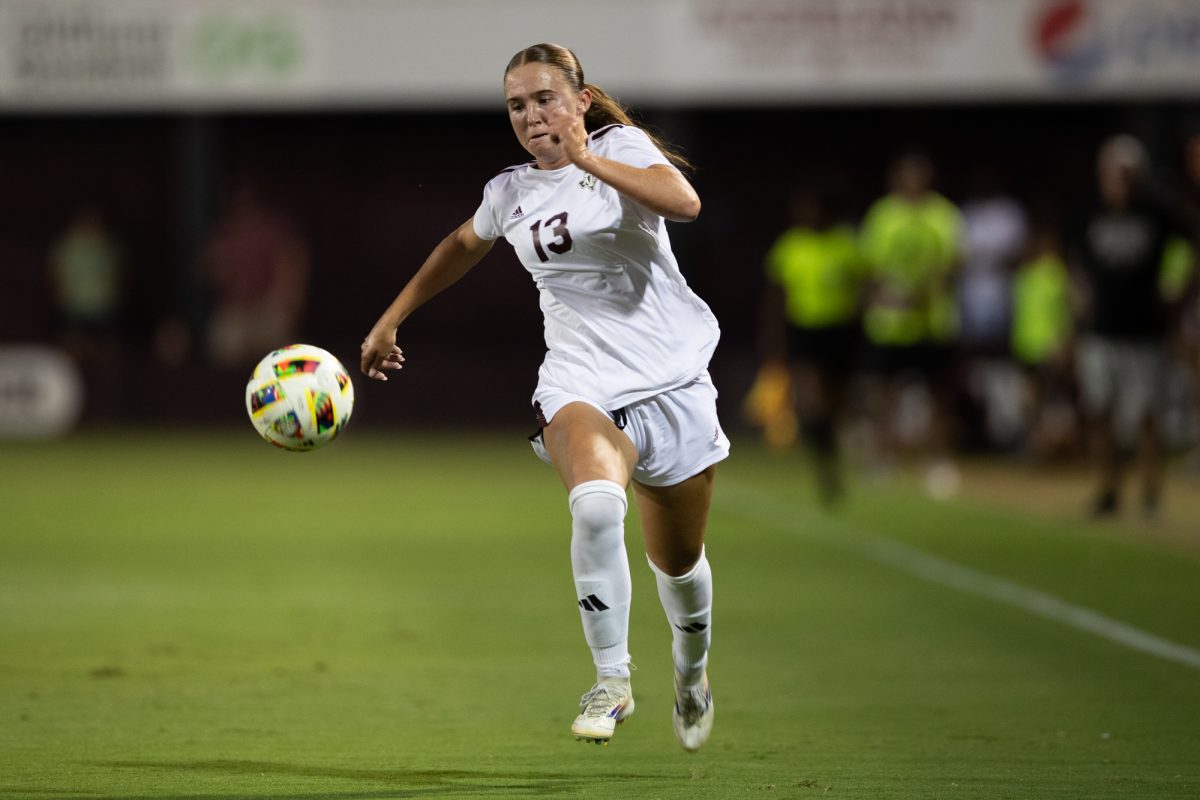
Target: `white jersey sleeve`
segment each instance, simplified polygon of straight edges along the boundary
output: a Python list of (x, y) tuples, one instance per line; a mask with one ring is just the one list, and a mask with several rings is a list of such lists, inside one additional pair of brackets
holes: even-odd
[[(660, 164), (670, 165), (669, 161), (643, 130), (630, 126), (623, 126), (614, 124), (597, 130), (590, 136), (595, 150), (604, 150), (603, 154), (613, 160), (639, 168), (645, 168)], [(605, 146), (597, 147), (602, 141)]]
[(501, 235), (496, 225), (491, 198), (491, 184), (485, 187), (483, 198), (473, 217), (473, 230), (479, 238), (490, 241), (494, 240)]
[[(497, 212), (495, 205), (495, 178), (485, 186), (482, 200), (473, 217), (473, 228), (476, 235), (485, 240), (491, 241), (504, 236), (498, 221)], [(501, 176), (512, 171), (517, 168), (511, 167), (502, 171)]]

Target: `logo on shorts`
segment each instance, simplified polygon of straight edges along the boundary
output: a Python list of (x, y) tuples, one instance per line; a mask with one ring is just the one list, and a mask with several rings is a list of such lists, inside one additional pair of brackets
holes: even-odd
[(522, 217), (524, 212), (519, 205), (510, 216), (510, 219), (513, 220), (518, 219)]
[(597, 179), (589, 173), (585, 173), (584, 178), (579, 182), (580, 187), (594, 191), (597, 183)]

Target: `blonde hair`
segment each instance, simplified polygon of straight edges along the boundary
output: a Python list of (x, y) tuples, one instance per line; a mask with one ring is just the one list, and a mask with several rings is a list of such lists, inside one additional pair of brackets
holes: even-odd
[[(594, 84), (585, 82), (583, 70), (578, 58), (570, 49), (555, 44), (541, 43), (525, 48), (513, 56), (503, 72), (506, 76), (513, 69), (528, 63), (543, 63), (557, 68), (577, 93), (587, 90), (592, 94), (592, 103), (585, 115), (584, 125), (589, 132), (614, 124), (641, 127), (634, 120), (629, 110), (616, 99)], [(693, 171), (693, 165), (679, 152), (678, 148), (651, 132), (642, 128), (650, 139), (663, 153), (673, 166), (683, 171)]]

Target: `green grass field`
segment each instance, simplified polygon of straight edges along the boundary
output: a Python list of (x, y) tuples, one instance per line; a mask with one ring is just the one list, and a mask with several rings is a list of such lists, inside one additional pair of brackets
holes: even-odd
[[(601, 798), (1193, 798), (1200, 796), (1200, 665), (1186, 663), (1200, 645), (1200, 548), (1185, 535), (1161, 535), (1140, 525), (1096, 525), (1075, 519), (1082, 498), (1047, 480), (983, 468), (970, 472), (960, 500), (934, 504), (904, 480), (856, 488), (851, 502), (834, 517), (815, 508), (800, 458), (767, 455), (744, 441), (721, 469), (708, 544), (717, 587), (711, 674), (718, 712), (714, 738), (700, 755), (681, 752), (671, 733), (670, 635), (642, 557), (635, 517), (628, 526), (635, 590), (632, 637), (638, 710), (607, 749), (576, 743), (567, 732), (579, 695), (592, 683), (569, 572), (566, 494), (518, 435), (388, 438), (357, 428), (326, 451), (293, 456), (263, 445), (249, 430), (207, 435), (92, 435), (52, 444), (0, 444), (0, 798), (88, 799), (580, 797)], [(1166, 658), (1106, 635), (1117, 622), (1182, 647)], [(1195, 483), (1167, 498), (1173, 508), (1194, 509)], [(1103, 615), (1097, 634), (1083, 618), (1069, 609)]]

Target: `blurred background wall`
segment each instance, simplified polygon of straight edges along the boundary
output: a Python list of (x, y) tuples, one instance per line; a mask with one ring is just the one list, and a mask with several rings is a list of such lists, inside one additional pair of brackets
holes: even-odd
[[(94, 424), (242, 422), (242, 385), (266, 346), (222, 347), (213, 341), (225, 295), (255, 288), (224, 285), (217, 276), (259, 256), (282, 261), (298, 289), (282, 329), (354, 363), (362, 336), (432, 246), (476, 209), (484, 183), (504, 166), (525, 160), (503, 114), (500, 74), (511, 53), (538, 40), (573, 46), (591, 79), (630, 104), (693, 160), (704, 210), (696, 224), (671, 226), (675, 250), (691, 285), (711, 304), (725, 332), (712, 368), (731, 417), (755, 373), (764, 255), (788, 221), (788, 198), (811, 181), (833, 189), (840, 212), (852, 220), (886, 190), (886, 166), (903, 148), (920, 147), (935, 163), (937, 190), (960, 202), (982, 170), (997, 175), (1031, 215), (1056, 225), (1091, 198), (1096, 145), (1114, 132), (1134, 133), (1148, 146), (1156, 171), (1169, 181), (1182, 174), (1183, 146), (1200, 110), (1200, 0), (676, 0), (594, 3), (349, 0), (338, 2), (91, 0), (3, 0), (0, 13), (0, 348), (46, 344), (76, 355), (85, 380), (84, 422)], [(400, 339), (410, 361), (400, 382), (361, 391), (358, 417), (406, 425), (482, 423), (524, 424), (543, 349), (536, 291), (508, 248), (501, 245), (457, 287), (406, 323)], [(86, 325), (64, 326), (63, 252), (79, 263), (116, 265), (79, 292), (100, 309)], [(40, 380), (0, 360), (0, 415), (12, 418), (39, 400)]]

